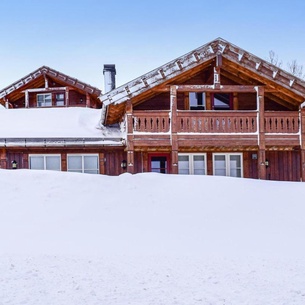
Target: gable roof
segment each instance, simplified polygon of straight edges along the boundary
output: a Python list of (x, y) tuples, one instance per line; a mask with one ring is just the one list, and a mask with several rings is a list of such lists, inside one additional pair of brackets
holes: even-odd
[(218, 38), (184, 55), (175, 59), (170, 62), (115, 89), (101, 96), (101, 99), (104, 105), (118, 105), (130, 99), (138, 96), (162, 84), (168, 83), (172, 80), (188, 71), (207, 63), (214, 59), (219, 53), (225, 59), (235, 64), (234, 70), (230, 73), (243, 73), (255, 79), (256, 81), (264, 84), (267, 80), (270, 89), (275, 89), (282, 88), (284, 92), (288, 92), (297, 97), (300, 103), (305, 100), (305, 81), (296, 77), (289, 73), (250, 53), (221, 38)]
[(0, 100), (9, 96), (17, 96), (21, 90), (25, 90), (29, 88), (38, 87), (43, 86), (45, 81), (43, 76), (47, 76), (66, 86), (71, 86), (81, 91), (86, 92), (93, 95), (97, 97), (101, 94), (101, 90), (90, 85), (80, 81), (77, 79), (50, 68), (51, 67), (43, 66), (36, 70), (26, 76), (0, 91)]

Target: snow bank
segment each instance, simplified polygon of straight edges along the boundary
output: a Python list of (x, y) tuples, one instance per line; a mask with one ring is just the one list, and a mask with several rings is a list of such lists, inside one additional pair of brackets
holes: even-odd
[(304, 239), (305, 225), (304, 218), (305, 206), (301, 198), (305, 197), (305, 188), (303, 183), (272, 182), (221, 177), (164, 175), (150, 173), (133, 175), (125, 174), (115, 178), (109, 176), (22, 170), (12, 171), (0, 170), (1, 199), (0, 206), (0, 304), (115, 304), (239, 304), (269, 305), (288, 304), (305, 304), (305, 246)]

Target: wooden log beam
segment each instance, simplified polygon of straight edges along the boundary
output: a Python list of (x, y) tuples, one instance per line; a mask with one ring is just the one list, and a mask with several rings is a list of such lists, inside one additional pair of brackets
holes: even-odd
[[(230, 93), (234, 92), (239, 93), (237, 92), (243, 93), (241, 92), (250, 93), (256, 93), (256, 86), (252, 85), (221, 85), (217, 88), (213, 85), (175, 85), (177, 92), (221, 92)], [(169, 86), (167, 87), (159, 88), (154, 91), (156, 92), (167, 92), (171, 91)]]
[(28, 89), (24, 91), (21, 92), (24, 92), (26, 91), (31, 92), (42, 92), (57, 91), (62, 91), (66, 90), (67, 87), (51, 87), (49, 88), (38, 88)]

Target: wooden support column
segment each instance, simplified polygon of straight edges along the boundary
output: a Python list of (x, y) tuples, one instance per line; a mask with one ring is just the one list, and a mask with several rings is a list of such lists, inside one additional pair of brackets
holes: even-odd
[(205, 92), (206, 102), (206, 110), (212, 110), (211, 96), (210, 92)]
[(264, 88), (262, 87), (257, 87), (257, 93), (258, 123), (258, 145), (259, 149), (258, 154), (258, 178), (261, 179), (266, 179), (266, 166), (265, 161), (266, 163), (265, 142), (265, 133), (264, 102)]
[(25, 108), (29, 108), (29, 94), (28, 90), (25, 90)]
[(105, 157), (104, 153), (99, 153), (99, 173), (101, 174), (105, 174)]
[(86, 107), (90, 107), (90, 97), (88, 93), (86, 93)]
[(300, 113), (301, 124), (300, 137), (301, 155), (301, 179), (304, 183), (305, 181), (305, 108), (301, 108)]
[(131, 100), (128, 100), (126, 104), (126, 113), (127, 119), (126, 117), (127, 129), (127, 172), (133, 174), (134, 172), (134, 145), (133, 138), (134, 140), (133, 129), (133, 108)]
[(222, 65), (222, 56), (221, 54), (217, 54), (216, 57), (216, 65), (214, 69), (214, 87), (218, 89), (219, 88), (220, 88), (221, 81), (220, 76), (220, 69)]
[(49, 88), (49, 84), (47, 76), (44, 74), (45, 86), (46, 89)]
[(170, 91), (170, 96), (171, 116), (171, 144), (172, 148), (171, 157), (171, 173), (174, 174), (178, 174), (178, 147), (177, 126), (177, 90), (176, 86), (171, 86)]
[(65, 106), (68, 107), (69, 105), (69, 87), (66, 87), (65, 90)]
[(238, 104), (238, 93), (234, 92), (236, 93), (233, 93), (233, 110), (238, 110), (239, 105)]

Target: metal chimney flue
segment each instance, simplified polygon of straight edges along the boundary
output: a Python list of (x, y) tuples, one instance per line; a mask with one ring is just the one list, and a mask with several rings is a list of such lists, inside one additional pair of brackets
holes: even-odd
[(113, 64), (105, 64), (104, 67), (103, 71), (104, 77), (104, 93), (106, 93), (114, 89), (116, 85), (115, 84), (115, 78), (116, 72), (115, 65)]

